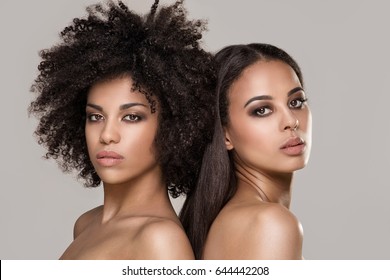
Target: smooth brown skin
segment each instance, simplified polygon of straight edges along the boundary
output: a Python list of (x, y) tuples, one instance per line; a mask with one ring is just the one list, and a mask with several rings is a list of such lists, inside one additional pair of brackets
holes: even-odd
[[(225, 129), (226, 147), (233, 152), (236, 172), (238, 180), (237, 192), (221, 211), (211, 226), (206, 242), (203, 255), (203, 259), (302, 259), (302, 250), (303, 232), (300, 223), (289, 210), (291, 198), (291, 187), (293, 172), (304, 167), (308, 160), (311, 144), (311, 114), (307, 104), (299, 101), (306, 98), (303, 90), (296, 87), (301, 87), (298, 77), (290, 66), (280, 61), (260, 61), (248, 67), (233, 84), (228, 92), (229, 104), (229, 121)], [(304, 152), (298, 155), (288, 155), (280, 149), (284, 142), (293, 137), (300, 137), (305, 141), (306, 145)], [(255, 100), (251, 98), (267, 95), (269, 99)]]
[[(144, 95), (136, 91), (131, 93), (132, 81), (130, 76), (100, 83), (92, 87), (89, 93), (86, 108), (87, 119), (86, 124), (86, 137), (89, 155), (96, 171), (102, 180), (104, 188), (104, 204), (85, 213), (79, 217), (75, 224), (74, 231), (74, 240), (62, 255), (60, 259), (193, 259), (194, 255), (188, 239), (170, 202), (160, 167), (155, 158), (153, 143), (158, 124), (158, 108), (156, 113), (151, 113), (149, 104)], [(116, 152), (125, 158), (118, 164), (113, 166), (102, 166), (97, 160), (96, 155), (103, 150)], [(119, 107), (133, 102), (131, 107), (124, 109)]]

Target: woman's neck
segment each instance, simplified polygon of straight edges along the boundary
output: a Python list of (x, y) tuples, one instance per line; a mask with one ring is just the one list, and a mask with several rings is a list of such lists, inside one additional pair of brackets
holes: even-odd
[(113, 184), (103, 183), (104, 187), (104, 203), (101, 223), (104, 223), (116, 217), (127, 216), (156, 216), (156, 214), (164, 214), (162, 210), (165, 209), (173, 209), (169, 199), (166, 186), (159, 169), (155, 172), (152, 172), (121, 184)]
[(278, 203), (288, 208), (290, 207), (291, 197), (291, 186), (293, 175), (293, 173), (276, 173), (257, 170), (249, 166), (238, 158), (235, 158), (235, 168), (237, 179), (237, 192), (247, 193), (250, 197), (254, 195), (263, 201), (268, 202)]

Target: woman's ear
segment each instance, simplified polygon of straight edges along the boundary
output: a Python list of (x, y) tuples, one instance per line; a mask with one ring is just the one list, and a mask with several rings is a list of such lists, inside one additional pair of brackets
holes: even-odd
[(234, 147), (229, 134), (228, 130), (225, 127), (224, 129), (225, 141), (226, 149), (228, 150), (232, 150)]

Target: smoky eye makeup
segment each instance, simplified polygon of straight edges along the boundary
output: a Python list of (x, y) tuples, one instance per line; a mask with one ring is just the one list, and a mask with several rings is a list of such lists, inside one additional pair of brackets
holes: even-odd
[(94, 112), (88, 112), (87, 110), (86, 114), (86, 118), (87, 122), (94, 123), (94, 122), (98, 122), (104, 119), (104, 116), (102, 114)]
[(268, 102), (259, 102), (256, 104), (250, 104), (253, 105), (249, 107), (248, 110), (249, 115), (255, 117), (265, 117), (269, 115), (273, 112), (273, 106)]
[(85, 111), (86, 113), (86, 120), (90, 122), (95, 122), (104, 118), (103, 114), (103, 108), (100, 106), (93, 104), (87, 103)]
[(299, 100), (303, 102), (307, 101), (306, 94), (303, 88), (301, 87), (296, 87), (288, 92), (287, 95), (288, 99), (288, 103), (289, 103), (294, 100)]
[(287, 97), (290, 99), (294, 99), (298, 97), (304, 98), (305, 100), (306, 95), (304, 90), (300, 87), (298, 87), (294, 89), (287, 93)]
[(294, 94), (289, 98), (288, 102), (288, 106), (293, 109), (299, 109), (303, 108), (306, 103), (308, 99), (306, 97), (304, 92), (302, 91), (300, 91), (295, 94)]
[(307, 100), (308, 99), (298, 98), (296, 99), (294, 99), (289, 102), (289, 107), (292, 109), (302, 109), (304, 106)]
[(129, 122), (129, 123), (133, 123), (141, 121), (145, 119), (146, 119), (146, 115), (142, 113), (138, 112), (128, 112), (123, 114), (122, 121)]

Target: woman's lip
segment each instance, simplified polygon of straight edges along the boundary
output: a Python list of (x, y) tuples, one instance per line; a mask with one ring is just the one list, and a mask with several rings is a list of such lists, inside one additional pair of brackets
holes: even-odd
[(98, 159), (108, 158), (115, 159), (121, 159), (125, 158), (121, 155), (115, 152), (111, 151), (102, 151), (100, 152), (96, 155), (97, 160)]
[(293, 146), (289, 146), (282, 148), (281, 147), (282, 152), (283, 152), (288, 155), (293, 156), (297, 156), (303, 154), (305, 150), (306, 146), (306, 144), (305, 143), (301, 143)]
[(287, 139), (283, 144), (280, 149), (284, 149), (292, 147), (299, 145), (304, 144), (304, 140), (299, 137), (294, 137)]
[(98, 158), (97, 161), (101, 166), (106, 167), (111, 167), (116, 165), (122, 162), (123, 160), (123, 158), (116, 158), (108, 157), (104, 157), (102, 158)]
[(281, 147), (280, 149), (286, 154), (290, 156), (297, 156), (303, 154), (305, 150), (306, 145), (303, 139), (302, 139), (298, 137), (292, 137), (294, 138), (290, 138), (287, 140), (285, 142)]
[(115, 152), (111, 151), (101, 151), (96, 155), (97, 161), (101, 166), (105, 167), (109, 167), (114, 166), (118, 164), (123, 161), (124, 157), (121, 155)]

